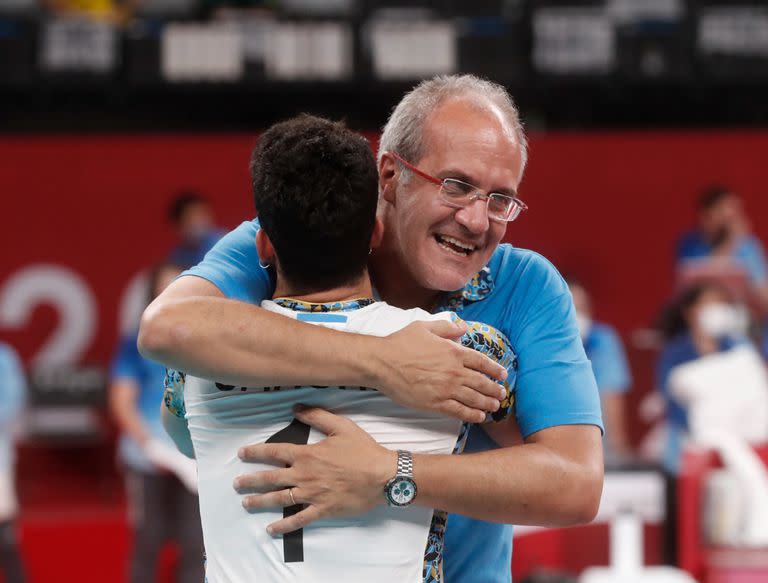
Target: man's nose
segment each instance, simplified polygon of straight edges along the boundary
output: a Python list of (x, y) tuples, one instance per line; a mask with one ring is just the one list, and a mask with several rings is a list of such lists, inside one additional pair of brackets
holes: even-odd
[(474, 234), (483, 234), (489, 229), (489, 222), (487, 210), (487, 201), (480, 198), (477, 198), (465, 207), (461, 208), (456, 214), (456, 221), (463, 226), (469, 231)]

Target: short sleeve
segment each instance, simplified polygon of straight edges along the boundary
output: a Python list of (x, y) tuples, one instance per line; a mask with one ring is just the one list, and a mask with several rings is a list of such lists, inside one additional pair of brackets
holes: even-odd
[(631, 383), (631, 377), (625, 352), (622, 343), (614, 329), (608, 326), (602, 325), (596, 332), (597, 334), (593, 345), (590, 349), (589, 354), (598, 388), (600, 393), (623, 393), (629, 390)]
[(226, 297), (258, 305), (262, 301), (271, 297), (273, 286), (268, 271), (261, 267), (255, 242), (255, 236), (260, 227), (258, 219), (245, 222), (219, 240), (207, 254), (201, 263), (185, 271), (181, 276), (195, 276), (200, 277), (214, 284)]
[(577, 326), (572, 298), (566, 284), (555, 268), (541, 256), (529, 252), (530, 257), (516, 279), (525, 283), (517, 286), (509, 304), (514, 310), (505, 317), (512, 320), (515, 332), (511, 339), (517, 356), (518, 366), (516, 382), (516, 417), (523, 437), (553, 426), (582, 424), (595, 425), (603, 430), (599, 397), (592, 367), (586, 356)]

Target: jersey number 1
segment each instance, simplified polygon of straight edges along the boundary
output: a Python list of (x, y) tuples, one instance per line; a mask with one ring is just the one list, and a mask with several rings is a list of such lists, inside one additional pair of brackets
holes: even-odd
[[(266, 440), (266, 443), (289, 443), (299, 445), (307, 444), (311, 427), (298, 420), (294, 419), (287, 427), (279, 431)], [(303, 528), (283, 535), (283, 540), (284, 562), (288, 563), (295, 562), (303, 562), (304, 558), (303, 549)], [(301, 504), (290, 506), (283, 509), (283, 517), (286, 518), (300, 512), (305, 506)]]

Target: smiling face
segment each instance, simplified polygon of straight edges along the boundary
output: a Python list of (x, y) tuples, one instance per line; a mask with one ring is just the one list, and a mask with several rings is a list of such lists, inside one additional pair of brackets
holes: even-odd
[[(507, 223), (488, 220), (485, 200), (477, 199), (464, 208), (457, 209), (445, 204), (441, 198), (440, 187), (412, 173), (406, 183), (402, 182), (403, 167), (390, 156), (384, 155), (380, 165), (380, 181), (385, 227), (385, 243), (397, 256), (401, 265), (417, 285), (425, 290), (450, 291), (462, 288), (472, 276), (484, 267), (505, 233)], [(476, 186), (486, 194), (492, 192), (514, 195), (520, 181), (521, 167), (521, 149), (512, 127), (497, 108), (486, 102), (464, 97), (446, 100), (429, 116), (424, 125), (422, 159), (409, 161), (423, 171), (440, 179), (455, 178)]]

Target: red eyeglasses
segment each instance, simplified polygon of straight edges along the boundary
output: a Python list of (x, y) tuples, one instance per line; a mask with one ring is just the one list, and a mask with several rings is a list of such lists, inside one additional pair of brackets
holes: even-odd
[(464, 208), (478, 199), (487, 201), (487, 210), (489, 219), (501, 222), (510, 222), (515, 220), (528, 206), (521, 200), (516, 197), (494, 192), (486, 194), (478, 187), (457, 179), (451, 178), (440, 179), (427, 173), (410, 163), (394, 151), (388, 152), (401, 164), (420, 177), (440, 187), (440, 193), (442, 201), (449, 206), (456, 208)]

